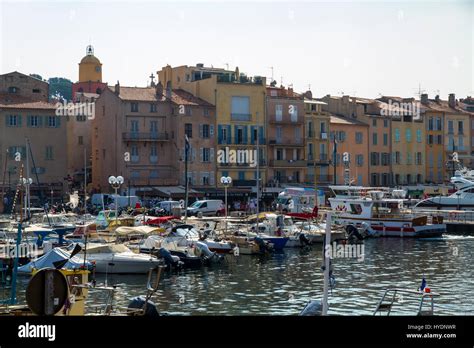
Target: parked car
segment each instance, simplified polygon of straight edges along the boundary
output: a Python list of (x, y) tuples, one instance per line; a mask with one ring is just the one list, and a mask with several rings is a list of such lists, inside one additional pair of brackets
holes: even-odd
[(155, 214), (159, 216), (172, 215), (173, 213), (173, 209), (176, 209), (181, 208), (181, 203), (178, 201), (166, 200), (168, 201), (162, 201), (157, 203), (154, 209), (155, 209)]
[(205, 216), (222, 216), (225, 212), (225, 208), (224, 204), (222, 200), (198, 200), (188, 207), (187, 212), (188, 216), (196, 216), (200, 217)]

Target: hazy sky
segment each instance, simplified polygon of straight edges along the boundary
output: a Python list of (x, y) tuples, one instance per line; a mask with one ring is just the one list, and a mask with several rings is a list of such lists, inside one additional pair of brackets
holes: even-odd
[(189, 2), (141, 1), (48, 1), (0, 1), (0, 73), (17, 70), (24, 73), (38, 73), (45, 78), (61, 76), (76, 81), (78, 77), (78, 63), (85, 54), (86, 46), (92, 42), (97, 56), (103, 64), (103, 80), (111, 84), (119, 80), (122, 85), (143, 86), (149, 83), (148, 76), (165, 65), (194, 65), (201, 62), (207, 66), (236, 68), (250, 75), (271, 76), (273, 66), (275, 79), (294, 86), (297, 91), (307, 90), (309, 83), (315, 96), (348, 94), (376, 98), (379, 94), (411, 96), (417, 93), (419, 84), (432, 97), (439, 92), (444, 100), (452, 91), (459, 97), (474, 95), (474, 1), (413, 1), (391, 2), (387, 1), (299, 2), (265, 1), (225, 2), (195, 1)]

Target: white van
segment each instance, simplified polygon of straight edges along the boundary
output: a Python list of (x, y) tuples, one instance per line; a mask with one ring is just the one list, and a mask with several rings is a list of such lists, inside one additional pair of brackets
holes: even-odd
[(198, 200), (188, 207), (187, 212), (188, 216), (196, 216), (200, 217), (205, 216), (222, 216), (225, 212), (225, 208), (224, 204), (222, 200)]

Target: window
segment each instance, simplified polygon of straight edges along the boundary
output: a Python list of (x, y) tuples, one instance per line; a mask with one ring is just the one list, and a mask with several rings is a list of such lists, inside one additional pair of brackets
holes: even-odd
[(158, 170), (150, 170), (149, 173), (149, 178), (156, 179), (154, 178), (158, 178)]
[(201, 148), (201, 162), (210, 162), (210, 148)]
[(417, 152), (416, 155), (416, 164), (418, 165), (422, 165), (422, 152)]
[(155, 113), (157, 112), (157, 104), (151, 103), (150, 106), (150, 112)]
[(39, 127), (40, 125), (40, 123), (39, 116), (29, 116), (28, 121), (28, 126), (31, 127)]
[(222, 135), (222, 141), (223, 143), (227, 143), (227, 129), (228, 128), (224, 127), (221, 129)]
[(19, 115), (9, 115), (7, 121), (8, 126), (11, 127), (21, 127), (21, 116)]
[(298, 109), (297, 105), (290, 105), (289, 108), (291, 120), (293, 122), (297, 122), (298, 118)]
[(438, 117), (436, 119), (436, 130), (441, 131), (442, 129), (442, 124), (441, 119), (442, 118)]
[(233, 96), (231, 102), (231, 118), (232, 120), (241, 121), (250, 121), (250, 97), (240, 96)]
[(400, 164), (401, 162), (401, 155), (399, 151), (396, 151), (394, 154), (394, 158), (395, 156), (394, 160), (395, 164)]
[(237, 144), (242, 144), (244, 143), (244, 139), (243, 128), (241, 127), (237, 127), (236, 130), (236, 138), (235, 140)]
[(379, 165), (379, 160), (380, 158), (379, 153), (375, 152), (371, 152), (371, 165), (375, 166)]
[[(156, 136), (158, 132), (158, 121), (150, 121), (150, 132), (152, 136), (152, 137), (156, 137)], [(138, 123), (137, 125), (137, 131), (138, 129)]]
[(53, 128), (59, 127), (58, 126), (58, 118), (54, 116), (48, 116), (48, 127)]
[(245, 180), (245, 172), (243, 171), (239, 171), (238, 174), (238, 179), (241, 180)]
[(313, 145), (314, 144), (310, 143), (308, 145), (308, 160), (313, 160)]
[(453, 122), (454, 121), (450, 120), (448, 122), (448, 133), (450, 133), (450, 134), (454, 132), (453, 127), (454, 129)]
[(313, 124), (311, 121), (307, 123), (307, 129), (308, 131), (307, 136), (308, 138), (312, 138), (313, 136)]
[(209, 138), (209, 132), (210, 134), (209, 129), (210, 129), (208, 124), (203, 124), (205, 125), (201, 125), (201, 137), (204, 138)]
[(281, 126), (277, 126), (276, 129), (276, 139), (277, 143), (280, 143), (282, 140), (282, 128)]
[(149, 157), (150, 163), (157, 163), (158, 161), (157, 146), (156, 144), (152, 144), (150, 147), (150, 159)]
[(388, 166), (390, 163), (390, 154), (388, 153), (382, 153), (381, 156), (381, 164), (384, 166)]
[(76, 117), (76, 121), (79, 122), (85, 122), (86, 120), (86, 116), (84, 115), (77, 115)]
[(356, 139), (356, 143), (358, 144), (362, 144), (363, 140), (363, 136), (362, 132), (356, 132), (355, 135)]
[(375, 119), (372, 119), (372, 126), (375, 127), (377, 126), (377, 119), (373, 118)]
[(443, 145), (441, 144), (443, 143), (442, 140), (443, 136), (441, 135), (437, 135), (437, 141), (438, 139), (437, 144)]
[(428, 130), (433, 130), (434, 128), (434, 124), (433, 119), (431, 116), (428, 121)]
[(409, 152), (407, 152), (407, 158), (406, 163), (407, 165), (411, 165), (412, 163), (411, 157), (411, 153)]
[(301, 128), (297, 127), (295, 129), (295, 139), (296, 143), (301, 143)]
[(395, 128), (395, 142), (400, 142), (400, 130), (397, 128)]
[(388, 126), (388, 120), (386, 119), (382, 120), (384, 121), (384, 128), (387, 128)]
[(279, 105), (275, 105), (275, 117), (276, 121), (282, 121), (283, 110), (282, 105), (278, 104)]
[(412, 139), (411, 134), (412, 136), (411, 130), (412, 129), (408, 128), (406, 130), (406, 140), (407, 142), (411, 142), (411, 137)]
[(417, 129), (416, 132), (416, 141), (419, 143), (423, 142), (422, 141), (422, 131), (419, 129)]
[(362, 154), (358, 154), (357, 156), (356, 154), (356, 160), (357, 166), (363, 166), (363, 156)]
[(377, 145), (377, 133), (373, 133), (373, 145)]
[(83, 136), (78, 136), (78, 145), (83, 145)]
[(388, 146), (388, 135), (389, 134), (385, 133), (383, 135), (383, 144), (384, 146)]
[(463, 125), (463, 121), (458, 121), (458, 132), (459, 134), (463, 134), (463, 129), (464, 129)]
[(132, 145), (131, 148), (131, 162), (138, 162), (139, 160), (139, 150), (137, 145)]
[(189, 137), (187, 138), (192, 138), (192, 124), (188, 123), (186, 123), (185, 126), (185, 134)]
[(463, 151), (464, 149), (464, 143), (463, 136), (459, 136), (458, 139), (458, 143), (459, 145), (458, 150)]
[(207, 117), (209, 117), (210, 113), (209, 114), (209, 109), (207, 108), (203, 108), (203, 115)]
[(188, 107), (185, 108), (185, 115), (188, 116), (192, 116), (192, 108), (188, 106)]
[(134, 102), (132, 102), (131, 105), (131, 112), (138, 112), (138, 103)]
[(8, 88), (8, 93), (17, 93), (18, 89), (19, 88), (15, 87), (12, 86)]
[(339, 131), (338, 134), (338, 139), (340, 142), (344, 142), (346, 137), (346, 135), (345, 131)]
[(427, 142), (429, 145), (433, 144), (433, 142), (434, 136), (430, 134), (430, 136), (429, 134), (427, 138)]
[(138, 133), (139, 129), (139, 122), (136, 120), (132, 120), (131, 123), (131, 132), (134, 133)]
[(46, 146), (46, 152), (45, 159), (48, 160), (53, 160), (53, 147), (51, 146)]

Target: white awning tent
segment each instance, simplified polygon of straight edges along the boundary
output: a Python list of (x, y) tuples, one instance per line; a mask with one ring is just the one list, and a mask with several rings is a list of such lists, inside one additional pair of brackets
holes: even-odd
[[(84, 258), (76, 255), (70, 259), (70, 253), (62, 249), (58, 248), (54, 248), (47, 253), (43, 255), (37, 259), (30, 262), (18, 268), (18, 273), (31, 273), (33, 269), (54, 268), (53, 263), (57, 261), (70, 260), (62, 267), (65, 269), (78, 269), (84, 265)], [(92, 266), (92, 264), (86, 260), (85, 265), (89, 270)]]

